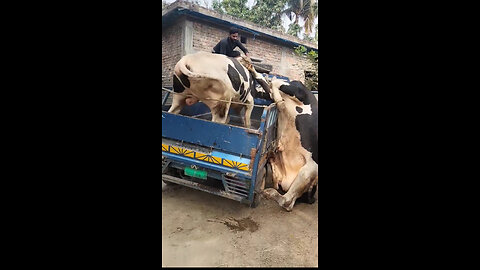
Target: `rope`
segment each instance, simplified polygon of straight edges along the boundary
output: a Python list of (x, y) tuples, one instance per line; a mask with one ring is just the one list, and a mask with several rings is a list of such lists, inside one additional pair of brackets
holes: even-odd
[[(248, 103), (237, 102), (224, 100), (209, 98), (204, 99), (207, 100), (211, 100), (223, 102), (228, 102), (236, 104), (247, 105), (252, 105)], [(188, 96), (185, 94), (181, 93), (177, 93), (173, 91), (166, 88), (162, 87), (162, 90), (165, 91), (175, 94), (179, 95)], [(269, 106), (263, 105), (257, 105), (253, 104), (252, 106), (257, 107), (259, 107), (264, 108)], [(201, 102), (200, 99), (199, 102)]]

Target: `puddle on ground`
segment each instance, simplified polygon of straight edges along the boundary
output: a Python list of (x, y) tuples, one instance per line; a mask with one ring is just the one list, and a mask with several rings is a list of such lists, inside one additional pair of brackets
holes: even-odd
[(249, 217), (241, 219), (237, 219), (230, 217), (231, 218), (221, 219), (210, 219), (206, 221), (213, 222), (217, 222), (225, 224), (230, 230), (237, 231), (243, 231), (247, 229), (251, 232), (254, 232), (258, 230), (259, 226), (258, 224)]

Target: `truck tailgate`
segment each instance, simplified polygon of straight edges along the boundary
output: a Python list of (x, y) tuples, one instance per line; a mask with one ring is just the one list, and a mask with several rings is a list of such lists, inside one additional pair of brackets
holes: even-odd
[(217, 123), (206, 120), (192, 118), (180, 115), (173, 114), (166, 112), (162, 112), (162, 137), (185, 142), (209, 148), (215, 149), (222, 152), (231, 153), (245, 157), (251, 157), (251, 148), (257, 149), (260, 140), (260, 136), (258, 130), (249, 129)]

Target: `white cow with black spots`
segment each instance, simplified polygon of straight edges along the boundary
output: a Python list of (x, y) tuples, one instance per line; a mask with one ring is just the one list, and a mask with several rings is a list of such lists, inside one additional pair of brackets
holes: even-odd
[[(254, 103), (253, 95), (257, 92), (254, 87), (254, 78), (263, 86), (268, 87), (267, 83), (263, 77), (255, 71), (253, 67), (241, 57), (233, 58), (220, 54), (215, 54), (204, 52), (195, 53), (183, 56), (175, 66), (173, 78), (173, 87), (175, 94), (173, 98), (172, 105), (168, 112), (178, 114), (185, 105), (191, 105), (201, 100), (205, 105), (209, 107), (212, 113), (212, 121), (222, 123), (228, 123), (228, 112), (231, 106), (239, 112), (245, 107), (245, 114), (242, 118), (245, 127), (249, 128), (251, 123), (250, 118)], [(244, 103), (244, 106), (230, 102), (237, 102)], [(243, 65), (250, 66), (248, 69)]]
[(271, 166), (273, 179), (272, 183), (265, 183), (267, 188), (263, 190), (264, 197), (275, 200), (288, 211), (291, 211), (297, 199), (303, 197), (309, 204), (315, 201), (314, 197), (318, 180), (318, 152), (317, 148), (318, 140), (318, 102), (314, 95), (299, 81), (293, 81), (289, 83), (282, 80), (273, 79), (271, 83), (271, 87), (270, 91), (273, 99), (277, 106), (278, 111), (277, 136), (278, 143), (275, 150), (270, 153), (268, 162)]

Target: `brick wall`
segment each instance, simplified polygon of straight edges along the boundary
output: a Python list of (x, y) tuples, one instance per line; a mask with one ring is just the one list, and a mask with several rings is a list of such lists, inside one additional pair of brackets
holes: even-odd
[(173, 69), (175, 65), (180, 59), (182, 56), (182, 25), (184, 24), (178, 23), (179, 24), (174, 24), (166, 29), (162, 29), (162, 86), (172, 86)]
[[(239, 32), (240, 36), (247, 36), (247, 44), (244, 44), (249, 51), (252, 57), (263, 59), (263, 63), (274, 65), (272, 72), (278, 74), (286, 76), (293, 80), (299, 80), (303, 82), (305, 78), (304, 71), (314, 69), (309, 60), (295, 55), (293, 48), (275, 44), (276, 41), (268, 40), (258, 37), (254, 40), (252, 34)], [(162, 35), (162, 85), (171, 85), (174, 64), (182, 57), (182, 30), (185, 24), (184, 22), (176, 24), (165, 30)], [(201, 22), (196, 20), (192, 20), (193, 32), (193, 50), (210, 52), (215, 45), (222, 39), (228, 36), (228, 28), (226, 28), (206, 22)], [(241, 51), (238, 47), (236, 50)]]
[(299, 80), (303, 82), (305, 77), (304, 71), (312, 69), (311, 63), (306, 59), (301, 58), (294, 53), (294, 49), (283, 45), (275, 44), (275, 41), (271, 41), (257, 38), (254, 41), (253, 36), (249, 37), (247, 35), (247, 47), (252, 57), (262, 58), (264, 63), (273, 65), (272, 72), (278, 74), (286, 76), (293, 80)]
[[(313, 70), (313, 67), (309, 60), (298, 56), (294, 53), (294, 49), (288, 47), (275, 44), (276, 42), (258, 38), (253, 39), (253, 35), (246, 33), (238, 33), (247, 38), (247, 44), (243, 45), (249, 50), (251, 58), (252, 57), (263, 59), (263, 63), (274, 65), (273, 66), (272, 72), (278, 74), (286, 76), (293, 80), (299, 80), (304, 82), (305, 77), (304, 70)], [(228, 36), (228, 28), (222, 28), (212, 24), (197, 21), (193, 21), (193, 49), (196, 51), (205, 51), (209, 52), (220, 40)], [(235, 50), (241, 51), (238, 47)]]
[[(210, 52), (217, 43), (222, 39), (228, 36), (228, 28), (222, 28), (206, 23), (201, 23), (197, 21), (193, 21), (193, 49), (196, 51), (203, 51)], [(236, 49), (240, 50), (239, 48)]]

